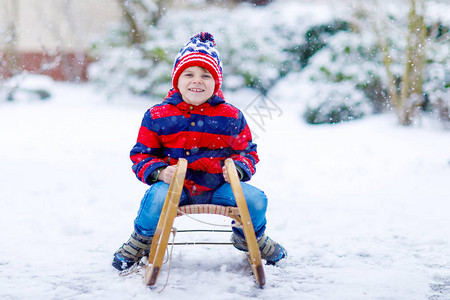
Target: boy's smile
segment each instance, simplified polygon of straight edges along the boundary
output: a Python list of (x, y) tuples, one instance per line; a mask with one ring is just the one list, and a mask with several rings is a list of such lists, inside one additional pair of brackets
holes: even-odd
[(209, 71), (203, 68), (197, 66), (193, 66), (185, 69), (181, 74), (178, 80), (178, 88), (182, 96), (182, 98), (186, 103), (197, 106), (202, 104), (206, 102), (213, 94), (215, 85), (215, 81), (213, 77)]

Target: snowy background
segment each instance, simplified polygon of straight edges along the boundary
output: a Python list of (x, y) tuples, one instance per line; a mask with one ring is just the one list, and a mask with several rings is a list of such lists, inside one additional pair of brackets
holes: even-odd
[[(155, 291), (145, 288), (141, 273), (121, 278), (110, 264), (114, 252), (128, 237), (132, 230), (132, 222), (146, 188), (132, 173), (128, 153), (135, 141), (142, 116), (151, 102), (131, 99), (111, 101), (89, 84), (47, 83), (53, 97), (46, 102), (23, 100), (0, 105), (0, 239), (0, 299), (146, 299), (153, 298), (176, 299), (360, 299), (450, 299), (450, 201), (450, 136), (438, 124), (424, 118), (421, 126), (410, 128), (398, 126), (394, 115), (386, 114), (334, 126), (308, 126), (299, 118), (302, 108), (298, 103), (279, 99), (276, 112), (260, 127), (251, 115), (252, 106), (262, 105), (254, 94), (229, 94), (228, 101), (245, 110), (256, 135), (261, 161), (251, 183), (263, 189), (269, 197), (268, 234), (287, 248), (290, 257), (276, 266), (265, 266), (267, 283), (264, 289), (256, 288), (244, 254), (229, 246), (176, 246), (173, 251), (170, 275), (165, 290), (161, 293), (168, 275), (168, 264), (163, 267)], [(176, 220), (176, 228), (202, 228), (206, 226), (182, 216)], [(176, 241), (209, 239), (228, 241), (229, 235), (185, 237), (179, 233)], [(206, 216), (206, 221), (224, 225), (228, 220), (214, 216)]]

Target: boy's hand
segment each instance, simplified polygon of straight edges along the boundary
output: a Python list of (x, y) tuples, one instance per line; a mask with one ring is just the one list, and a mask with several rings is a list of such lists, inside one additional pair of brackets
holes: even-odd
[(227, 183), (231, 183), (230, 182), (227, 170), (225, 166), (223, 166), (222, 171), (223, 169), (223, 175), (224, 179)]
[(158, 179), (165, 182), (165, 183), (170, 184), (172, 180), (176, 170), (176, 165), (172, 165), (163, 169), (159, 174)]

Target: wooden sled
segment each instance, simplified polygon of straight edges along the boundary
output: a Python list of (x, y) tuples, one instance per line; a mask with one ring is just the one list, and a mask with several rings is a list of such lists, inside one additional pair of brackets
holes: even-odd
[(236, 168), (233, 160), (229, 158), (225, 162), (226, 169), (229, 177), (235, 199), (237, 203), (237, 207), (229, 207), (214, 205), (191, 205), (179, 207), (179, 203), (183, 188), (187, 167), (187, 159), (180, 159), (177, 165), (177, 169), (169, 188), (157, 227), (153, 238), (147, 266), (145, 272), (145, 283), (149, 286), (155, 286), (163, 262), (174, 220), (177, 215), (184, 214), (218, 214), (232, 218), (241, 224), (245, 237), (249, 251), (250, 263), (257, 285), (262, 288), (265, 284), (265, 276), (257, 241), (245, 198), (240, 183)]

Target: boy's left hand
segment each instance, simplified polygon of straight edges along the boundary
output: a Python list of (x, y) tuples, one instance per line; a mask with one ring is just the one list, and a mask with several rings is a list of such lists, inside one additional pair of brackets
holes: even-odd
[(226, 182), (229, 183), (230, 183), (230, 182), (227, 170), (225, 166), (224, 165), (222, 169), (223, 171), (223, 176)]
[(158, 179), (165, 182), (165, 183), (170, 184), (174, 176), (177, 166), (175, 165), (170, 165), (172, 166), (165, 167), (160, 173)]

